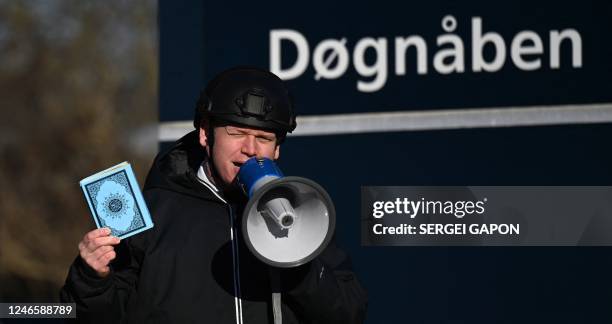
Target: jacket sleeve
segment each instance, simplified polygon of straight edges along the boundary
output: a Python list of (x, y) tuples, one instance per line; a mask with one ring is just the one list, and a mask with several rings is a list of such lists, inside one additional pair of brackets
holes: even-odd
[(284, 294), (300, 316), (310, 322), (315, 323), (362, 323), (365, 319), (367, 304), (367, 294), (358, 281), (357, 277), (351, 269), (350, 260), (346, 253), (339, 249), (332, 241), (322, 254), (309, 263), (301, 267), (285, 270), (281, 275), (282, 284), (284, 288), (290, 288), (288, 292)]
[(119, 322), (125, 313), (128, 300), (134, 290), (142, 260), (142, 255), (129, 238), (122, 241), (116, 248), (117, 258), (110, 264), (111, 272), (107, 277), (101, 278), (78, 255), (71, 266), (64, 286), (60, 292), (60, 301), (76, 303), (77, 316), (78, 321), (88, 323)]

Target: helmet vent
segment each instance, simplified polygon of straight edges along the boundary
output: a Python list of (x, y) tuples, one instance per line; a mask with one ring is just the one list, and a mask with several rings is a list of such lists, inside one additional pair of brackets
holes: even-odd
[(271, 107), (268, 103), (267, 99), (260, 89), (253, 89), (241, 97), (236, 100), (237, 105), (239, 106), (243, 114), (250, 115), (262, 118), (270, 111), (271, 111)]

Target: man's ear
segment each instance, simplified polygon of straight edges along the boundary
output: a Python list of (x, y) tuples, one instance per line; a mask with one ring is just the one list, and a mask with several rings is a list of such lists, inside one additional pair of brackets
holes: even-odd
[(210, 137), (208, 133), (209, 131), (209, 125), (208, 120), (204, 119), (203, 119), (200, 124), (199, 133), (199, 141), (200, 145), (204, 148), (207, 148), (209, 144), (208, 141)]
[(279, 158), (280, 152), (280, 145), (276, 145), (274, 155), (274, 160), (277, 160)]

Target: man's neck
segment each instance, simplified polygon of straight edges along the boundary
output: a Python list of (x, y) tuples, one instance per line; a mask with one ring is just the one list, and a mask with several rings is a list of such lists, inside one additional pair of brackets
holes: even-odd
[(197, 173), (198, 178), (203, 182), (213, 189), (216, 193), (233, 202), (239, 202), (244, 203), (247, 198), (240, 190), (237, 185), (224, 185), (215, 175), (212, 164), (207, 157), (202, 163)]

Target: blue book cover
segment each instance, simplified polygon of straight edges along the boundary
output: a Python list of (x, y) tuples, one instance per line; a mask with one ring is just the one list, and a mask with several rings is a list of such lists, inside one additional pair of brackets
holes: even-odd
[(136, 234), (153, 227), (153, 223), (151, 217), (132, 169), (129, 163), (124, 162), (88, 177), (79, 182), (95, 222), (98, 228), (107, 227), (111, 229), (111, 235), (123, 239)]

